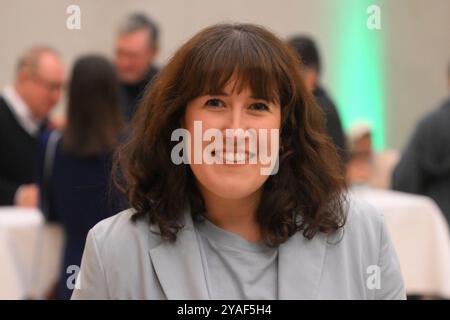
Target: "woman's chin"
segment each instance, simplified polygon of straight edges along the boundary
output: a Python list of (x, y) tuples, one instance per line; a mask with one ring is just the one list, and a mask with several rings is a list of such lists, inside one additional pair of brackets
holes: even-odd
[(239, 168), (233, 166), (217, 165), (212, 166), (191, 166), (194, 174), (201, 185), (220, 198), (234, 200), (248, 197), (261, 188), (268, 177), (260, 174), (259, 166), (251, 165), (245, 165)]
[(259, 189), (263, 184), (256, 182), (252, 183), (251, 181), (240, 179), (235, 179), (232, 181), (228, 181), (225, 179), (212, 184), (210, 184), (207, 187), (211, 192), (215, 194), (219, 197), (226, 199), (235, 200), (245, 198), (251, 195)]

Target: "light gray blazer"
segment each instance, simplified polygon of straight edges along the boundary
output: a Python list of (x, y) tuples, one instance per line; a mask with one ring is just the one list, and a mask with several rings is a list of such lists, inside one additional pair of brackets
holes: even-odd
[[(129, 220), (134, 211), (129, 209), (98, 223), (88, 234), (80, 271), (72, 299), (209, 299), (198, 243), (190, 212), (185, 212), (185, 226), (179, 233), (175, 243), (161, 240), (159, 236), (150, 232), (148, 224), (144, 221), (134, 223)], [(348, 216), (346, 225), (342, 230), (331, 236), (317, 235), (311, 240), (306, 239), (298, 232), (279, 247), (278, 293), (280, 299), (405, 299), (405, 294), (399, 264), (384, 223), (382, 215), (369, 205), (352, 199), (348, 203)]]

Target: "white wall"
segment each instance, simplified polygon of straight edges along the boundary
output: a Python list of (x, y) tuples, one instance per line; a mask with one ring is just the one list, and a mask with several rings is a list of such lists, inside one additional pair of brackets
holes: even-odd
[(450, 0), (431, 0), (427, 1), (415, 0), (399, 0), (386, 2), (386, 15), (384, 28), (386, 29), (386, 50), (385, 54), (387, 113), (386, 111), (387, 135), (389, 144), (398, 147), (403, 147), (406, 142), (418, 119), (431, 110), (436, 108), (449, 93), (449, 86), (447, 76), (447, 70), (450, 63)]
[[(313, 35), (322, 50), (324, 65), (323, 83), (330, 84), (327, 70), (334, 61), (330, 51), (333, 11), (335, 6), (348, 0), (337, 2), (333, 0), (230, 0), (226, 1), (212, 0), (171, 1), (165, 0), (80, 0), (76, 1), (60, 0), (0, 0), (0, 88), (12, 80), (17, 57), (25, 48), (37, 43), (49, 44), (59, 49), (68, 65), (80, 54), (96, 52), (111, 56), (115, 31), (120, 20), (130, 12), (141, 10), (152, 16), (161, 28), (161, 53), (158, 61), (161, 65), (182, 42), (202, 28), (213, 23), (226, 21), (241, 22), (246, 21), (265, 25), (283, 37), (300, 32)], [(433, 108), (448, 92), (445, 76), (446, 67), (450, 60), (450, 0), (412, 0), (374, 1), (382, 6), (383, 31), (386, 35), (385, 56), (387, 107), (387, 142), (389, 146), (402, 147), (418, 118)], [(82, 30), (67, 30), (66, 25), (66, 7), (74, 3), (81, 7)], [(333, 95), (333, 87), (328, 90)]]

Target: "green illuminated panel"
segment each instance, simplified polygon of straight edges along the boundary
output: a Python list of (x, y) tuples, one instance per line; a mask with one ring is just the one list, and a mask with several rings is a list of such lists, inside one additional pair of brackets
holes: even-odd
[(370, 30), (366, 24), (369, 15), (367, 11), (368, 5), (377, 4), (377, 1), (361, 0), (345, 0), (339, 1), (334, 13), (335, 17), (332, 22), (333, 30), (333, 52), (329, 53), (331, 63), (327, 64), (331, 75), (331, 88), (337, 102), (344, 128), (348, 130), (351, 126), (359, 122), (364, 122), (371, 125), (374, 135), (373, 142), (376, 150), (384, 149), (385, 143), (384, 100), (382, 47), (383, 25), (383, 9), (381, 5), (381, 30)]

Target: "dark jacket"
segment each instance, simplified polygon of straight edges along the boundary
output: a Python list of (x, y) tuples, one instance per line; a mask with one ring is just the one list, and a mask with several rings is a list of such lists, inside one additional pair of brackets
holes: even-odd
[(411, 139), (393, 173), (392, 185), (393, 189), (401, 191), (424, 195), (431, 197), (438, 205), (450, 224), (450, 97), (439, 108), (429, 114), (419, 122)]
[(73, 272), (67, 272), (67, 268), (72, 265), (76, 266), (80, 265), (86, 237), (90, 228), (100, 221), (122, 210), (116, 191), (110, 184), (112, 157), (110, 152), (90, 157), (80, 157), (69, 154), (63, 150), (61, 140), (57, 144), (50, 178), (44, 181), (42, 175), (46, 150), (49, 138), (49, 132), (45, 132), (39, 142), (39, 164), (41, 174), (39, 178), (41, 193), (45, 198), (41, 199), (41, 204), (46, 203), (45, 215), (49, 222), (57, 222), (64, 228), (65, 242), (58, 292), (58, 299), (70, 299), (71, 291), (66, 284), (68, 277), (72, 276)]
[[(0, 96), (0, 206), (14, 204), (14, 197), (17, 190), (20, 185), (32, 183), (36, 182), (36, 165), (37, 137), (32, 136), (20, 125), (7, 102)], [(44, 122), (43, 128), (46, 126)]]
[(128, 84), (122, 83), (121, 86), (122, 110), (125, 121), (128, 122), (132, 119), (147, 87), (156, 75), (158, 73), (159, 69), (153, 66), (152, 66), (146, 76), (143, 80), (135, 84)]
[(326, 131), (333, 141), (341, 158), (344, 163), (347, 161), (347, 151), (346, 140), (343, 128), (337, 109), (335, 105), (324, 89), (319, 86), (317, 86), (313, 93), (316, 99), (317, 104), (321, 107), (326, 117)]

